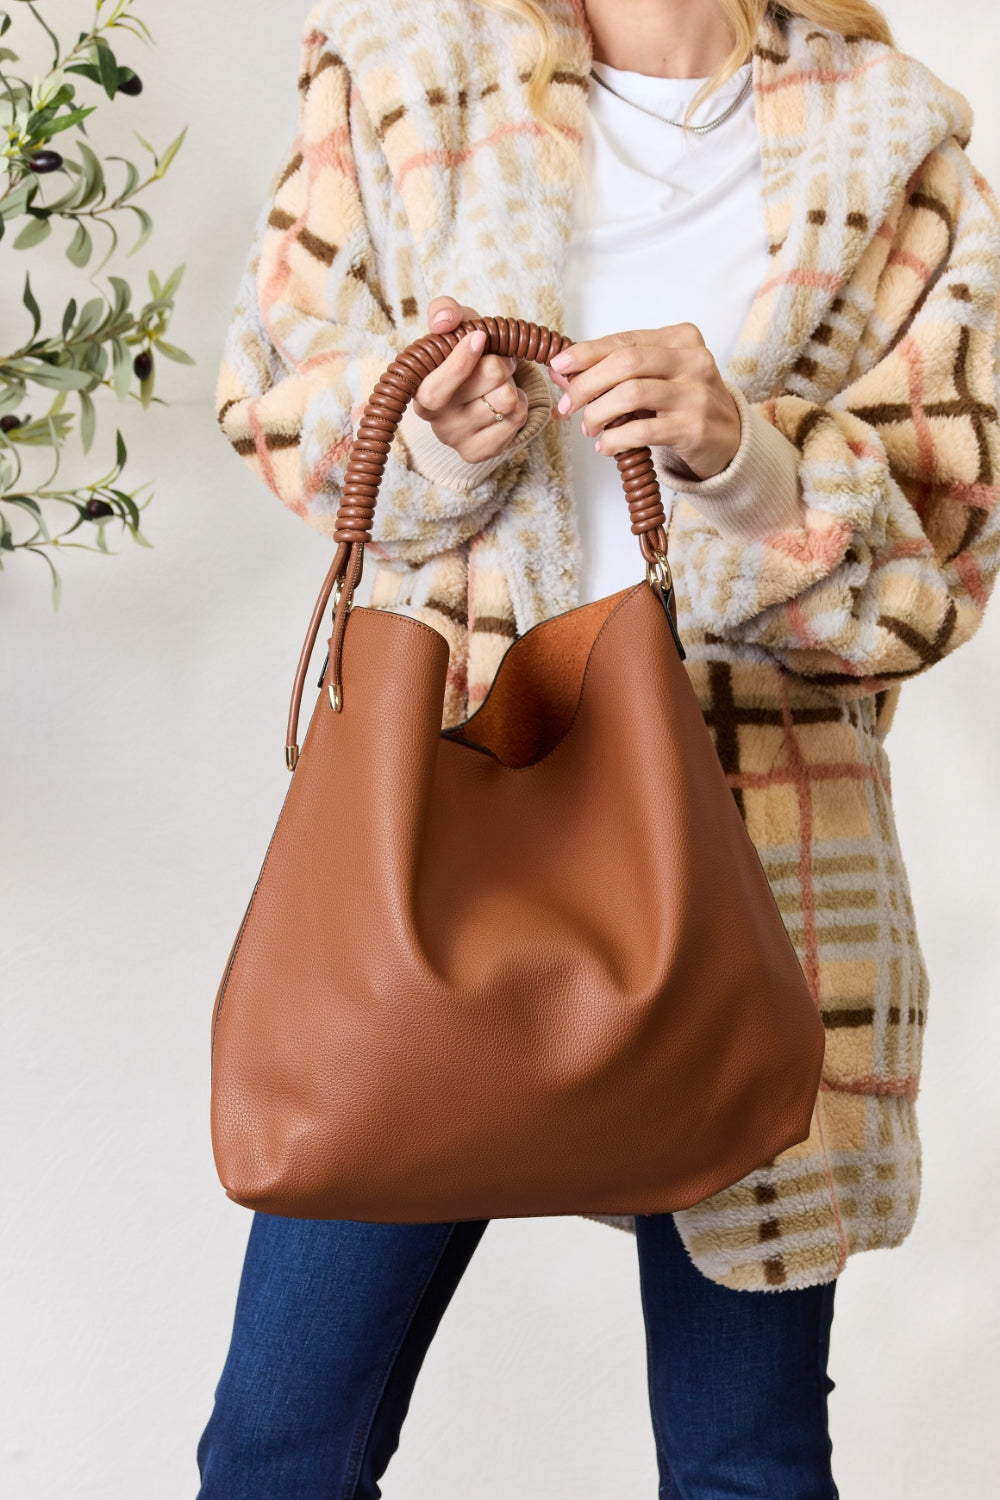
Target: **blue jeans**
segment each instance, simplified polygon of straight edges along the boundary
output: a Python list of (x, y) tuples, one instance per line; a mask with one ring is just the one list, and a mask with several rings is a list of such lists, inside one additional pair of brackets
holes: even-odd
[[(490, 1220), (396, 1225), (345, 1220), (311, 1221), (254, 1215), (237, 1303), (233, 1336), (210, 1419), (199, 1443), (200, 1500), (378, 1500), (379, 1482), (397, 1445), (418, 1373), (437, 1325)], [(714, 1284), (691, 1263), (670, 1213), (637, 1216), (637, 1241), (650, 1403), (660, 1478), (659, 1500), (837, 1500), (827, 1422), (827, 1397), (834, 1384), (826, 1372), (835, 1283), (775, 1292), (739, 1292)]]

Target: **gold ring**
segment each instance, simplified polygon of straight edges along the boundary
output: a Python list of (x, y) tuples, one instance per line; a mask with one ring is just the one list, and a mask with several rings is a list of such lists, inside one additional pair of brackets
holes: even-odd
[(488, 400), (485, 394), (484, 394), (479, 398), (483, 400), (493, 414), (496, 421), (503, 421), (505, 414), (496, 411), (496, 410)]

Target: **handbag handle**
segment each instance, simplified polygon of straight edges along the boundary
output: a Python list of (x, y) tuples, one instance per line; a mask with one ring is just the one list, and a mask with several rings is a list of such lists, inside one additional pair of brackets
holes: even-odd
[[(311, 616), (295, 676), (288, 719), (285, 752), (287, 768), (293, 771), (298, 758), (297, 731), (303, 685), (322, 618), (331, 595), (335, 597), (329, 657), (333, 667), (328, 697), (335, 712), (342, 708), (340, 665), (346, 618), (362, 571), (364, 545), (371, 540), (372, 521), (386, 459), (404, 409), (427, 374), (439, 366), (466, 333), (480, 329), (487, 334), (482, 354), (501, 354), (544, 364), (574, 342), (563, 334), (520, 318), (488, 317), (465, 320), (449, 333), (428, 333), (409, 344), (386, 369), (370, 395), (351, 448), (333, 538), (339, 544)], [(641, 446), (615, 454), (629, 511), (630, 521), (649, 575), (655, 570), (669, 587), (665, 514), (649, 446)], [(650, 412), (627, 412), (605, 424), (611, 428)]]

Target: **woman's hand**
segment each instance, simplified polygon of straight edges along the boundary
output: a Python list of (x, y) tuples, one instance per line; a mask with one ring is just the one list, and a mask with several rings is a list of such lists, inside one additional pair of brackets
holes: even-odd
[[(563, 417), (581, 411), (583, 434), (597, 437), (595, 449), (609, 455), (640, 446), (664, 446), (679, 458), (695, 478), (705, 479), (719, 472), (731, 462), (741, 442), (740, 414), (696, 325), (685, 323), (656, 329), (632, 330), (575, 344), (550, 361), (550, 374), (565, 392), (556, 409)], [(645, 413), (634, 420), (608, 430), (607, 422), (632, 410)]]
[[(528, 413), (528, 397), (512, 378), (518, 360), (512, 356), (481, 355), (486, 335), (478, 331), (465, 335), (441, 364), (423, 379), (410, 403), (418, 416), (429, 422), (437, 438), (457, 451), (467, 463), (477, 463), (500, 453), (525, 423)], [(480, 314), (445, 295), (432, 298), (428, 310), (430, 332), (449, 332), (465, 319), (476, 319)], [(504, 420), (498, 421), (480, 396), (484, 395)]]

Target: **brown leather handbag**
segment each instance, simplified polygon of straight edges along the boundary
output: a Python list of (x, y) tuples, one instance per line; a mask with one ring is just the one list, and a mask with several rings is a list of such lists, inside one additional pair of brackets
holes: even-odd
[[(677, 637), (662, 504), (648, 447), (616, 456), (642, 560), (635, 586), (540, 622), (509, 646), (483, 705), (459, 725), (441, 730), (448, 644), (426, 623), (353, 603), (387, 452), (407, 400), (467, 330), (486, 329), (486, 351), (545, 362), (572, 341), (522, 319), (482, 318), (415, 341), (394, 360), (373, 390), (352, 449), (334, 536), (339, 546), (311, 619), (294, 682), (286, 754), (293, 776), (248, 907), (227, 962), (214, 1010), (211, 1119), (215, 1162), (228, 1195), (242, 1205), (284, 1216), (402, 1222), (577, 1213), (653, 1213), (686, 1207), (741, 1177), (808, 1135), (824, 1054), (824, 1027), (701, 715)], [(330, 593), (336, 594), (327, 660), (301, 752), (295, 745), (301, 690)]]

